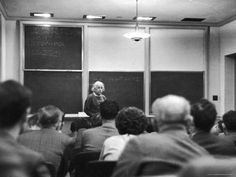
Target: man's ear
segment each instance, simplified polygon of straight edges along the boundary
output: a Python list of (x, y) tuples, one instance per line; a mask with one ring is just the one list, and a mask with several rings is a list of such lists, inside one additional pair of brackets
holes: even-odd
[(193, 125), (193, 117), (190, 115), (186, 115), (185, 118), (186, 125), (189, 126)]

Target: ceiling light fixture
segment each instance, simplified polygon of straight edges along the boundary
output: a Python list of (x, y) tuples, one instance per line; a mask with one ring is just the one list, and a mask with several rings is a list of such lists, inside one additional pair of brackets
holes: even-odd
[(83, 18), (90, 19), (105, 19), (105, 15), (95, 16), (97, 15), (84, 15)]
[(139, 31), (138, 16), (138, 0), (136, 0), (136, 15), (135, 20), (136, 18), (135, 32), (132, 32), (124, 34), (124, 37), (131, 39), (137, 42), (141, 40), (142, 39), (151, 37), (150, 36), (150, 34), (148, 33), (143, 32)]
[(157, 17), (135, 17), (134, 16), (133, 20), (137, 20), (135, 19), (137, 18), (138, 21), (152, 21)]
[(40, 17), (49, 18), (54, 16), (54, 14), (52, 13), (45, 13), (37, 12), (33, 12), (29, 14), (31, 15), (30, 16), (36, 17)]

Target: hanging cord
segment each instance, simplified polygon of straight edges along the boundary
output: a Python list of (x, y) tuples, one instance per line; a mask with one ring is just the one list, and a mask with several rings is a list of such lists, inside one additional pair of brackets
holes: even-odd
[(139, 30), (138, 23), (138, 0), (136, 0), (136, 24), (135, 31), (138, 31)]

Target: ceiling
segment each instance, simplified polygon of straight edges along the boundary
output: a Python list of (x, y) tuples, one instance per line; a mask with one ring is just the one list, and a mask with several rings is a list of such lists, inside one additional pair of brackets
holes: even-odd
[[(135, 15), (135, 0), (0, 0), (3, 13), (7, 19), (36, 18), (29, 16), (30, 12), (49, 12), (54, 13), (54, 19), (61, 20), (81, 20), (85, 14), (100, 15), (106, 15), (106, 21), (131, 21)], [(226, 22), (236, 17), (236, 0), (139, 0), (139, 16), (152, 16), (156, 17), (155, 22), (179, 23), (184, 18), (206, 18), (201, 24), (207, 24), (218, 25)]]

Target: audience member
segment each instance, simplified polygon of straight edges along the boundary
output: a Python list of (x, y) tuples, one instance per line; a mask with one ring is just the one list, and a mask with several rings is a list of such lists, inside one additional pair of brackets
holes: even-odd
[(71, 137), (76, 137), (76, 140), (74, 148), (78, 150), (79, 149), (81, 149), (82, 135), (83, 132), (89, 128), (91, 128), (91, 126), (90, 121), (86, 118), (80, 118), (71, 123), (71, 127), (70, 128), (72, 133), (73, 131), (73, 136), (71, 133)]
[(147, 124), (146, 131), (147, 133), (158, 132), (159, 131), (158, 128), (156, 119), (153, 117), (147, 117)]
[(225, 126), (226, 130), (227, 134), (226, 132), (226, 137), (230, 138), (234, 143), (235, 148), (236, 146), (236, 111), (231, 110), (231, 111), (226, 112), (223, 116), (223, 122)]
[(203, 158), (196, 159), (192, 161), (181, 170), (178, 176), (179, 177), (212, 177), (216, 176), (225, 177), (235, 177), (236, 175), (236, 159), (232, 158), (233, 159), (216, 159), (208, 157), (206, 158), (203, 157)]
[(117, 135), (118, 133), (118, 131), (115, 126), (115, 118), (119, 110), (119, 106), (118, 105), (115, 101), (107, 100), (100, 104), (100, 108), (102, 120), (102, 126), (97, 127), (89, 129), (84, 131), (82, 135), (82, 150), (85, 151), (101, 151), (103, 144), (105, 140), (106, 139), (111, 136)]
[(27, 125), (28, 123), (29, 130), (39, 130), (40, 128), (38, 124), (38, 114), (36, 113), (31, 115), (27, 118)]
[(6, 152), (6, 148), (8, 148), (7, 146), (0, 144), (0, 157), (1, 155), (0, 162), (0, 176), (3, 177), (29, 177), (29, 174), (28, 174), (26, 169), (25, 168), (23, 160), (17, 154), (9, 152)]
[(113, 174), (113, 177), (121, 177), (119, 176), (127, 177), (134, 176), (140, 163), (144, 160), (153, 159), (165, 160), (173, 162), (180, 166), (184, 165), (192, 159), (199, 157), (208, 155), (207, 151), (192, 141), (189, 137), (186, 130), (187, 122), (191, 120), (190, 111), (190, 106), (188, 101), (184, 98), (179, 96), (171, 95), (166, 96), (155, 100), (152, 106), (152, 110), (156, 117), (158, 123), (159, 133), (154, 132), (149, 134), (140, 135), (134, 138), (130, 139), (125, 148), (119, 159), (116, 167)]
[(63, 113), (60, 109), (54, 106), (50, 105), (49, 105), (39, 109), (38, 113), (39, 119), (39, 124), (41, 128), (40, 130), (37, 130), (29, 132), (24, 133), (19, 136), (18, 141), (22, 144), (38, 152), (42, 153), (46, 160), (54, 164), (57, 171), (61, 162), (63, 158), (63, 154), (66, 147), (75, 142), (74, 141), (74, 140), (68, 136), (64, 134), (57, 131), (58, 127), (60, 127), (60, 123), (62, 119)]
[(30, 110), (31, 98), (32, 93), (29, 89), (23, 86), (18, 82), (11, 80), (10, 80), (0, 83), (0, 132), (1, 160), (4, 154), (11, 154), (19, 157), (20, 162), (28, 172), (29, 176), (33, 177), (38, 176), (43, 176), (37, 171), (41, 168), (44, 161), (43, 157), (39, 154), (17, 143), (16, 139), (19, 135), (19, 133), (23, 131), (24, 125), (26, 121), (26, 117)]
[(99, 124), (101, 123), (100, 110), (100, 104), (106, 100), (106, 97), (102, 94), (105, 90), (104, 84), (100, 81), (96, 81), (92, 86), (91, 90), (92, 92), (93, 93), (89, 94), (85, 102), (84, 108), (84, 112), (91, 117), (90, 118), (93, 127), (100, 126)]
[(191, 113), (193, 117), (193, 120), (195, 128), (195, 132), (192, 137), (193, 142), (194, 141), (198, 144), (206, 149), (210, 154), (217, 155), (236, 155), (236, 151), (234, 147), (233, 142), (229, 139), (225, 137), (220, 137), (215, 135), (211, 133), (210, 132), (216, 120), (217, 113), (214, 105), (209, 101), (205, 99), (202, 99), (191, 106)]
[(101, 161), (102, 160), (118, 160), (118, 159), (126, 144), (131, 138), (144, 132), (147, 126), (147, 119), (143, 111), (135, 107), (126, 107), (128, 108), (123, 108), (118, 114), (116, 117), (115, 122), (116, 128), (117, 128), (120, 135), (114, 136), (111, 137), (105, 140), (100, 156)]

